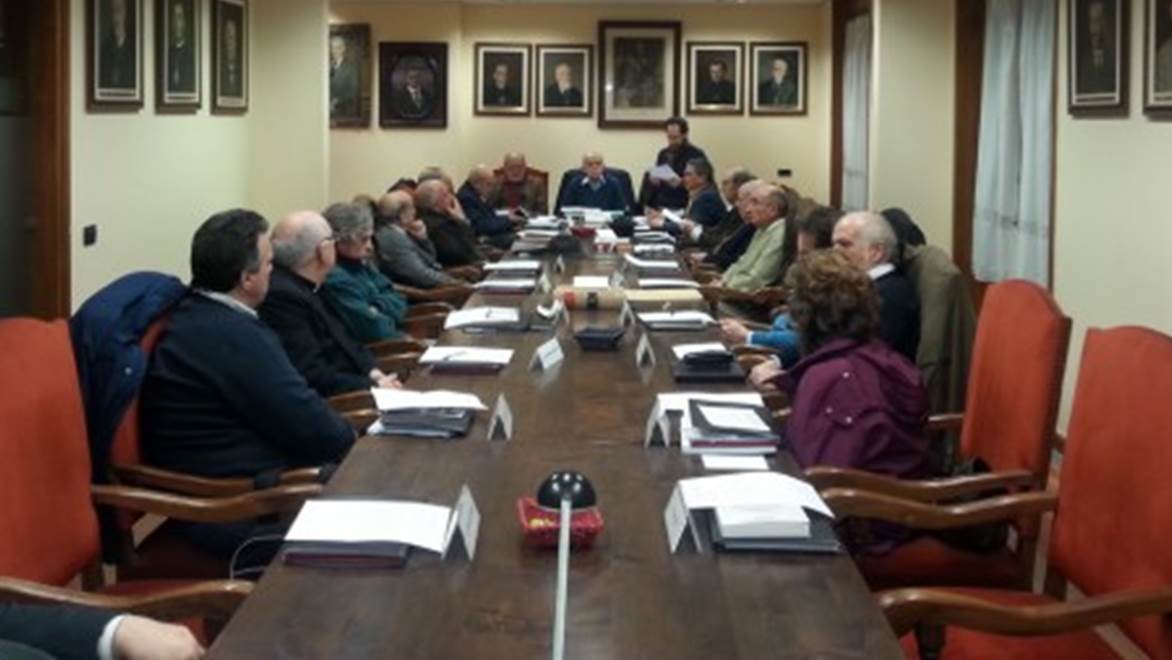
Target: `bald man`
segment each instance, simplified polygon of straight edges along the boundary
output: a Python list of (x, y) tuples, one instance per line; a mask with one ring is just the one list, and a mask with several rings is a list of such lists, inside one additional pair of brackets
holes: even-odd
[(477, 238), (501, 249), (508, 249), (515, 238), (515, 222), (506, 215), (498, 215), (488, 202), (496, 180), (490, 167), (482, 164), (471, 169), (465, 182), (457, 192), (456, 197)]
[(525, 155), (517, 152), (511, 152), (505, 155), (502, 165), (502, 174), (497, 180), (489, 200), (490, 205), (495, 209), (513, 211), (522, 210), (529, 215), (540, 215), (548, 213), (546, 182), (534, 174), (530, 173)]
[(321, 214), (314, 211), (297, 211), (277, 222), (272, 234), (274, 268), (268, 295), (259, 309), (260, 318), (276, 332), (291, 361), (313, 389), (324, 397), (377, 387), (399, 387), (396, 376), (385, 374), (377, 368), (370, 352), (349, 333), (340, 315), (318, 291), (337, 260), (335, 241), (330, 225)]
[(485, 256), (478, 247), (474, 230), (468, 221), (463, 219), (463, 212), (455, 196), (442, 180), (432, 179), (420, 183), (415, 193), (414, 202), (417, 213), (426, 226), (428, 235), (435, 247), (438, 260), (445, 268), (454, 267), (475, 266), (485, 262)]
[(783, 191), (777, 187), (756, 179), (742, 186), (742, 194), (746, 194), (746, 201), (742, 208), (745, 221), (755, 227), (755, 232), (745, 251), (723, 274), (720, 282), (724, 287), (746, 292), (751, 292), (774, 285), (780, 279), (784, 253), (785, 220), (788, 204)]
[(620, 183), (613, 177), (606, 174), (604, 158), (601, 153), (589, 152), (582, 156), (581, 167), (582, 174), (571, 181), (564, 195), (562, 206), (594, 208), (611, 211), (625, 211), (627, 206)]

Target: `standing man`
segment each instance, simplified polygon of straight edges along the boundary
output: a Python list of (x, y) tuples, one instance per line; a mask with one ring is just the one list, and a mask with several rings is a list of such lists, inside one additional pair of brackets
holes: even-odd
[(571, 64), (563, 62), (556, 65), (554, 72), (555, 82), (546, 88), (544, 94), (544, 105), (548, 107), (579, 107), (583, 105), (582, 91), (573, 85)]
[(688, 203), (688, 193), (683, 187), (682, 177), (687, 163), (694, 159), (708, 159), (703, 150), (693, 145), (688, 139), (689, 127), (687, 120), (681, 117), (670, 117), (664, 124), (667, 146), (658, 153), (656, 159), (656, 166), (668, 165), (677, 177), (671, 178), (652, 177), (650, 173), (645, 174), (640, 188), (639, 203), (645, 209), (684, 209)]

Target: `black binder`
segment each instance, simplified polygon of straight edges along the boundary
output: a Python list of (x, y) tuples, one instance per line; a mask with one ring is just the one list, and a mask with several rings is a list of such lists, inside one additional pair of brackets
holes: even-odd
[(382, 434), (445, 439), (466, 436), (475, 417), (474, 411), (466, 409), (437, 409), (408, 409), (385, 412), (380, 415)]
[(820, 514), (805, 510), (810, 519), (810, 538), (746, 538), (726, 539), (720, 532), (715, 513), (711, 510), (705, 510), (701, 513), (708, 518), (708, 528), (713, 547), (718, 550), (732, 552), (775, 552), (825, 554), (840, 554), (844, 549), (835, 532), (832, 520)]
[(740, 383), (745, 380), (746, 374), (739, 364), (734, 360), (721, 364), (705, 364), (681, 360), (672, 364), (672, 375), (677, 382), (686, 383)]

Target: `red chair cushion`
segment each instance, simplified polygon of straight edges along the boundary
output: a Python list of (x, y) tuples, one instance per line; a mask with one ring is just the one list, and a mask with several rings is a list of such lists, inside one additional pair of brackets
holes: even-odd
[(956, 549), (933, 537), (924, 536), (901, 545), (883, 556), (857, 558), (856, 563), (872, 590), (879, 590), (910, 586), (985, 586), (1014, 588), (1022, 584), (1024, 576), (1017, 558), (1006, 549), (997, 553), (979, 554)]
[[(1117, 660), (1119, 656), (1100, 637), (1090, 630), (1061, 635), (1034, 637), (1022, 637), (993, 635), (956, 627), (949, 627), (946, 632), (941, 660)], [(1038, 605), (1054, 601), (1050, 598), (1022, 591), (1004, 591), (991, 589), (960, 588), (947, 591), (969, 595), (999, 603), (1017, 605)], [(914, 635), (909, 633), (900, 639), (906, 658), (918, 659), (919, 655)]]

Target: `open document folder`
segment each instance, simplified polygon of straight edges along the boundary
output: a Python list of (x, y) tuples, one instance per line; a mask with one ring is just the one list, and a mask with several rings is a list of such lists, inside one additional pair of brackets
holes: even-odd
[(488, 327), (501, 326), (506, 327), (518, 324), (521, 318), (521, 311), (517, 308), (486, 306), (473, 308), (451, 311), (445, 319), (444, 330), (469, 327)]

